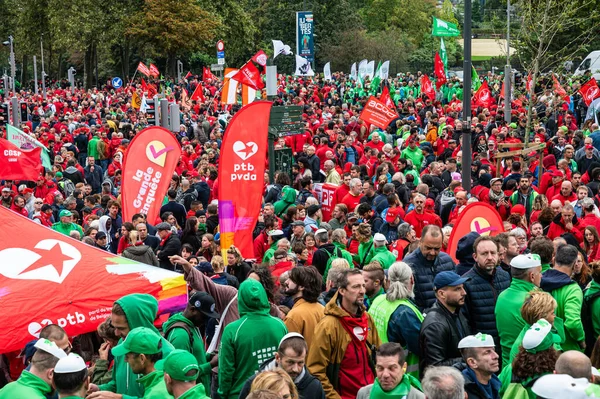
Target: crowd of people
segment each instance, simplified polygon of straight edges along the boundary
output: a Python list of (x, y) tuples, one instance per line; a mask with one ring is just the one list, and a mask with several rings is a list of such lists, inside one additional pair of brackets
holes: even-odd
[[(505, 121), (498, 75), (486, 75), (497, 103), (487, 109), (474, 103), (470, 144), (463, 141), (462, 82), (453, 77), (431, 98), (421, 92), (419, 74), (401, 74), (385, 81), (399, 116), (384, 131), (359, 119), (369, 93), (381, 90), (337, 72), (332, 79), (279, 76), (276, 104), (302, 106), (305, 133), (277, 139), (275, 148), (291, 148), (295, 162), (290, 171), (276, 171), (274, 181), (265, 180), (262, 209), (254, 230), (254, 257), (245, 259), (237, 247), (221, 248), (217, 196), (220, 145), (229, 119), (240, 107), (219, 104), (220, 80), (203, 81), (204, 102), (187, 100), (200, 82), (194, 77), (181, 82), (153, 82), (165, 97), (181, 105), (181, 125), (176, 137), (183, 149), (157, 221), (140, 214), (123, 221), (120, 200), (122, 164), (130, 140), (147, 125), (147, 115), (132, 107), (132, 94), (147, 95), (138, 83), (119, 90), (109, 86), (87, 91), (57, 86), (48, 90), (48, 98), (22, 90), (17, 96), (29, 106), (29, 119), (20, 127), (49, 148), (52, 165), (33, 182), (2, 180), (1, 205), (51, 229), (111, 253), (183, 274), (191, 290), (185, 309), (157, 327), (158, 301), (148, 294), (130, 294), (114, 302), (110, 316), (92, 333), (71, 337), (58, 325), (48, 325), (21, 353), (1, 355), (0, 399), (44, 397), (105, 399), (162, 398), (280, 399), (481, 398), (600, 398), (600, 342), (600, 210), (600, 128), (595, 120), (585, 120), (586, 105), (577, 91), (581, 82), (564, 79), (570, 97), (562, 97), (540, 84), (534, 98), (513, 100), (509, 122)], [(473, 202), (484, 202), (498, 211), (505, 231), (492, 237), (472, 232), (458, 239), (456, 253), (448, 254), (448, 241), (462, 211)], [(497, 160), (502, 144), (521, 144), (527, 136), (532, 143), (545, 143), (540, 165), (538, 152)], [(326, 217), (314, 184), (336, 184), (331, 215)], [(463, 189), (462, 151), (468, 145), (473, 153), (470, 190)], [(528, 106), (534, 109), (531, 135), (525, 133)]]

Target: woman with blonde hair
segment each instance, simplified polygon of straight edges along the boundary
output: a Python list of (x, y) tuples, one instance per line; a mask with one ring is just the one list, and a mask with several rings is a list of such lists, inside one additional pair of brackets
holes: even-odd
[(257, 375), (252, 384), (251, 388), (251, 392), (262, 390), (266, 390), (278, 394), (279, 399), (294, 399), (298, 398), (298, 394), (296, 386), (290, 376), (282, 369), (275, 369), (277, 370), (263, 372)]
[(252, 269), (250, 265), (244, 261), (240, 251), (232, 244), (227, 250), (227, 265), (224, 271), (231, 275), (235, 276), (240, 284), (247, 278)]

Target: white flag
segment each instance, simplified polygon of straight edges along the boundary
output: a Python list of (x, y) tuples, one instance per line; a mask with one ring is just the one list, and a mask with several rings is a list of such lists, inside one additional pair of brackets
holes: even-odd
[(142, 99), (140, 108), (140, 112), (144, 114), (145, 114), (150, 107), (149, 106), (147, 103), (147, 100), (146, 95), (144, 92)]
[(375, 69), (375, 61), (371, 61), (367, 63), (365, 76), (368, 76), (370, 80), (371, 79), (374, 77)]
[(275, 59), (278, 55), (282, 54), (285, 55), (289, 55), (293, 54), (289, 45), (285, 45), (282, 41), (278, 40), (272, 40), (274, 48), (274, 52), (273, 59)]
[(379, 75), (382, 80), (388, 79), (389, 75), (389, 66), (390, 60), (383, 62), (379, 71)]
[(330, 66), (330, 62), (327, 62), (324, 67), (324, 76), (325, 80), (332, 80), (332, 78)]
[(357, 64), (355, 63), (352, 64), (350, 75), (351, 79), (356, 80), (357, 80)]
[(298, 76), (314, 76), (314, 71), (312, 70), (310, 62), (307, 59), (296, 54), (296, 66), (295, 75)]
[(367, 71), (367, 67), (368, 61), (365, 59), (360, 62), (358, 68), (358, 74), (361, 79), (363, 79), (364, 78)]

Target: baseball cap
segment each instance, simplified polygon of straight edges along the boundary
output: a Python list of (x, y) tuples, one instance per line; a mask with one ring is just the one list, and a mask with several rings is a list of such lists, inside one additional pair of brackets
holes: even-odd
[(308, 216), (314, 215), (317, 211), (321, 209), (322, 208), (318, 205), (311, 205), (306, 208), (306, 212)]
[(387, 240), (386, 238), (383, 234), (379, 233), (376, 233), (373, 238), (373, 241), (378, 242), (386, 242), (387, 244)]
[(548, 399), (560, 399), (564, 398), (575, 399), (581, 399), (596, 398), (600, 397), (600, 386), (591, 383), (585, 378), (575, 378), (566, 374), (548, 374), (537, 379), (531, 388), (533, 393), (541, 397)]
[[(176, 381), (194, 381), (197, 379), (200, 369), (195, 357), (188, 351), (178, 349), (172, 351), (165, 359), (158, 361), (155, 365), (156, 370), (162, 371)], [(188, 375), (188, 373), (193, 370), (196, 372), (192, 375)]]
[(215, 311), (215, 302), (213, 297), (209, 294), (205, 292), (201, 291), (197, 291), (188, 299), (188, 304), (208, 317), (216, 318), (220, 318), (220, 314)]
[(55, 177), (60, 178), (58, 177), (62, 178), (63, 177), (63, 173), (61, 172), (56, 172)]
[(517, 128), (517, 124), (513, 122), (514, 123), (510, 123), (509, 126), (510, 128), (515, 129)]
[(277, 230), (272, 230), (267, 233), (269, 237), (270, 236), (272, 237), (277, 236), (283, 236), (284, 234), (282, 230), (276, 229)]
[(22, 194), (33, 193), (33, 190), (30, 188), (25, 188), (22, 192), (24, 193)]
[(196, 213), (196, 217), (204, 216), (206, 215), (206, 211), (204, 210), (198, 210)]
[(563, 171), (562, 173), (560, 170), (553, 170), (551, 174), (551, 177), (564, 177)]
[(358, 220), (358, 215), (356, 213), (352, 212), (351, 212), (347, 214), (347, 219), (348, 221), (353, 220), (355, 221)]
[(67, 373), (75, 373), (87, 369), (85, 362), (78, 354), (71, 353), (65, 357), (61, 358), (57, 363), (54, 369), (54, 373), (60, 373), (58, 374)]
[(199, 262), (197, 266), (195, 268), (201, 272), (206, 274), (210, 274), (214, 272), (214, 270), (210, 262)]
[(595, 147), (591, 144), (586, 144), (585, 147), (587, 149), (592, 149)]
[(394, 207), (396, 208), (389, 208), (386, 215), (386, 222), (391, 224), (395, 222), (395, 221), (400, 215), (400, 208), (398, 207)]
[(511, 209), (511, 213), (518, 214), (522, 216), (525, 215), (525, 207), (521, 204), (515, 204)]
[(45, 352), (52, 354), (55, 358), (61, 359), (67, 356), (67, 354), (53, 342), (44, 338), (40, 338), (34, 345), (34, 347)]
[(166, 230), (171, 230), (171, 226), (172, 227), (169, 223), (165, 222), (162, 222), (155, 226), (157, 231)]
[(146, 355), (161, 353), (160, 345), (162, 338), (159, 334), (152, 329), (145, 327), (138, 327), (130, 331), (124, 341), (112, 349), (112, 354), (115, 356), (123, 356), (129, 353), (145, 354)]
[(437, 290), (446, 287), (454, 287), (459, 285), (464, 284), (464, 282), (468, 281), (468, 278), (463, 278), (456, 273), (451, 271), (444, 271), (437, 274), (434, 279), (434, 289)]
[(491, 335), (480, 333), (475, 335), (471, 335), (467, 336), (460, 341), (458, 345), (458, 349), (468, 348), (491, 347), (495, 347), (494, 339)]
[(7, 187), (3, 187), (5, 188), (2, 188), (2, 192), (11, 192), (11, 189)]
[(73, 214), (69, 210), (63, 209), (59, 214), (59, 218), (72, 216)]
[(535, 267), (541, 266), (541, 259), (539, 255), (535, 254), (527, 254), (523, 255), (519, 255), (512, 259), (509, 266), (519, 269), (527, 269)]
[(557, 335), (555, 335), (551, 332), (552, 326), (548, 321), (542, 318), (532, 325), (525, 333), (522, 343), (524, 349), (528, 352), (534, 354), (547, 350), (556, 343), (561, 343), (561, 338)]
[(98, 231), (95, 236), (96, 240), (102, 239), (107, 237), (106, 233), (99, 231)]
[(504, 180), (501, 178), (492, 178), (490, 181), (490, 186), (494, 184), (494, 183), (498, 181), (502, 182)]

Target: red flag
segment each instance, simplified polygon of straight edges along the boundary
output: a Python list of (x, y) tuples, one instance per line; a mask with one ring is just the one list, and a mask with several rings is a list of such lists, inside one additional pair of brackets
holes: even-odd
[(486, 108), (488, 108), (492, 105), (493, 101), (491, 93), (486, 79), (483, 83), (480, 87), (475, 93), (473, 99), (476, 105), (480, 105)]
[(250, 86), (256, 90), (260, 90), (264, 88), (264, 84), (261, 78), (260, 72), (253, 63), (249, 61), (231, 78), (243, 84)]
[(439, 91), (440, 87), (444, 85), (447, 81), (444, 69), (444, 65), (438, 52), (436, 52), (434, 60), (434, 70), (436, 77), (436, 86)]
[(564, 98), (567, 94), (566, 92), (559, 82), (555, 75), (553, 73), (553, 82), (554, 82), (553, 86), (554, 90), (560, 97)]
[(23, 150), (5, 139), (0, 139), (0, 177), (5, 180), (30, 180), (35, 181), (40, 174), (41, 168), (41, 146), (31, 150)]
[(504, 98), (505, 84), (503, 80), (500, 94), (500, 98)]
[[(2, 288), (2, 310), (0, 320), (3, 326), (0, 338), (0, 354), (22, 349), (27, 342), (39, 338), (40, 329), (50, 324), (55, 324), (63, 328), (70, 337), (94, 331), (110, 315), (113, 302), (124, 296), (133, 293), (152, 295), (153, 299), (146, 295), (145, 300), (154, 302), (159, 315), (179, 311), (184, 308), (187, 301), (186, 285), (181, 274), (135, 262), (112, 254), (41, 225), (4, 207), (0, 207), (0, 219), (3, 227), (0, 231), (0, 284)], [(39, 293), (43, 298), (44, 305), (40, 306), (32, 297), (32, 293)], [(170, 180), (170, 176), (161, 180)], [(156, 199), (161, 203), (162, 197)], [(149, 181), (148, 186), (155, 184)]]
[(169, 178), (173, 173), (181, 155), (181, 147), (173, 134), (164, 128), (158, 127), (151, 127), (143, 130), (133, 138), (125, 154), (122, 171), (122, 200), (123, 218), (130, 221), (134, 214), (139, 213), (145, 214), (149, 223), (154, 223), (159, 215), (159, 211), (169, 186)]
[(184, 78), (184, 79), (188, 79), (193, 76), (191, 72), (192, 71), (188, 71), (188, 72)]
[(421, 77), (420, 81), (421, 89), (421, 93), (425, 94), (433, 101), (435, 98), (435, 91), (431, 82), (428, 76), (426, 74)]
[[(234, 115), (226, 130), (222, 143), (219, 161), (218, 182), (219, 224), (222, 248), (229, 248), (231, 244), (239, 248), (244, 258), (254, 258), (253, 230), (260, 212), (264, 182), (264, 175), (267, 150), (267, 136), (272, 102), (256, 101), (244, 107)], [(240, 195), (240, 187), (243, 187), (243, 195)]]
[(393, 101), (390, 96), (389, 90), (387, 86), (384, 86), (384, 87), (380, 96), (380, 101), (384, 103), (387, 107), (396, 112), (396, 108)]
[(158, 68), (153, 64), (150, 64), (149, 69), (150, 74), (153, 76), (158, 78), (160, 75)]
[(267, 59), (268, 57), (263, 50), (260, 50), (250, 59), (260, 65), (264, 68), (264, 73), (266, 73)]
[(138, 65), (137, 70), (148, 77), (150, 76), (150, 71), (148, 67), (142, 62), (141, 61)]
[(526, 85), (526, 89), (527, 93), (529, 93), (531, 89), (532, 85), (532, 78), (531, 74), (528, 74)]
[(586, 106), (590, 107), (589, 106), (594, 99), (600, 97), (600, 90), (598, 86), (597, 82), (593, 76), (589, 81), (582, 85), (579, 91), (584, 99)]
[(208, 67), (203, 67), (203, 79), (201, 79), (205, 82), (207, 82), (211, 80), (218, 80), (218, 78), (212, 73)]
[(199, 83), (196, 87), (191, 97), (190, 96), (190, 100), (195, 101), (205, 102), (205, 96), (204, 96), (202, 84)]
[(372, 95), (368, 100), (360, 115), (360, 119), (361, 119), (382, 129), (386, 129), (389, 124), (395, 119), (398, 118), (398, 114), (387, 107), (386, 104), (379, 100)]

